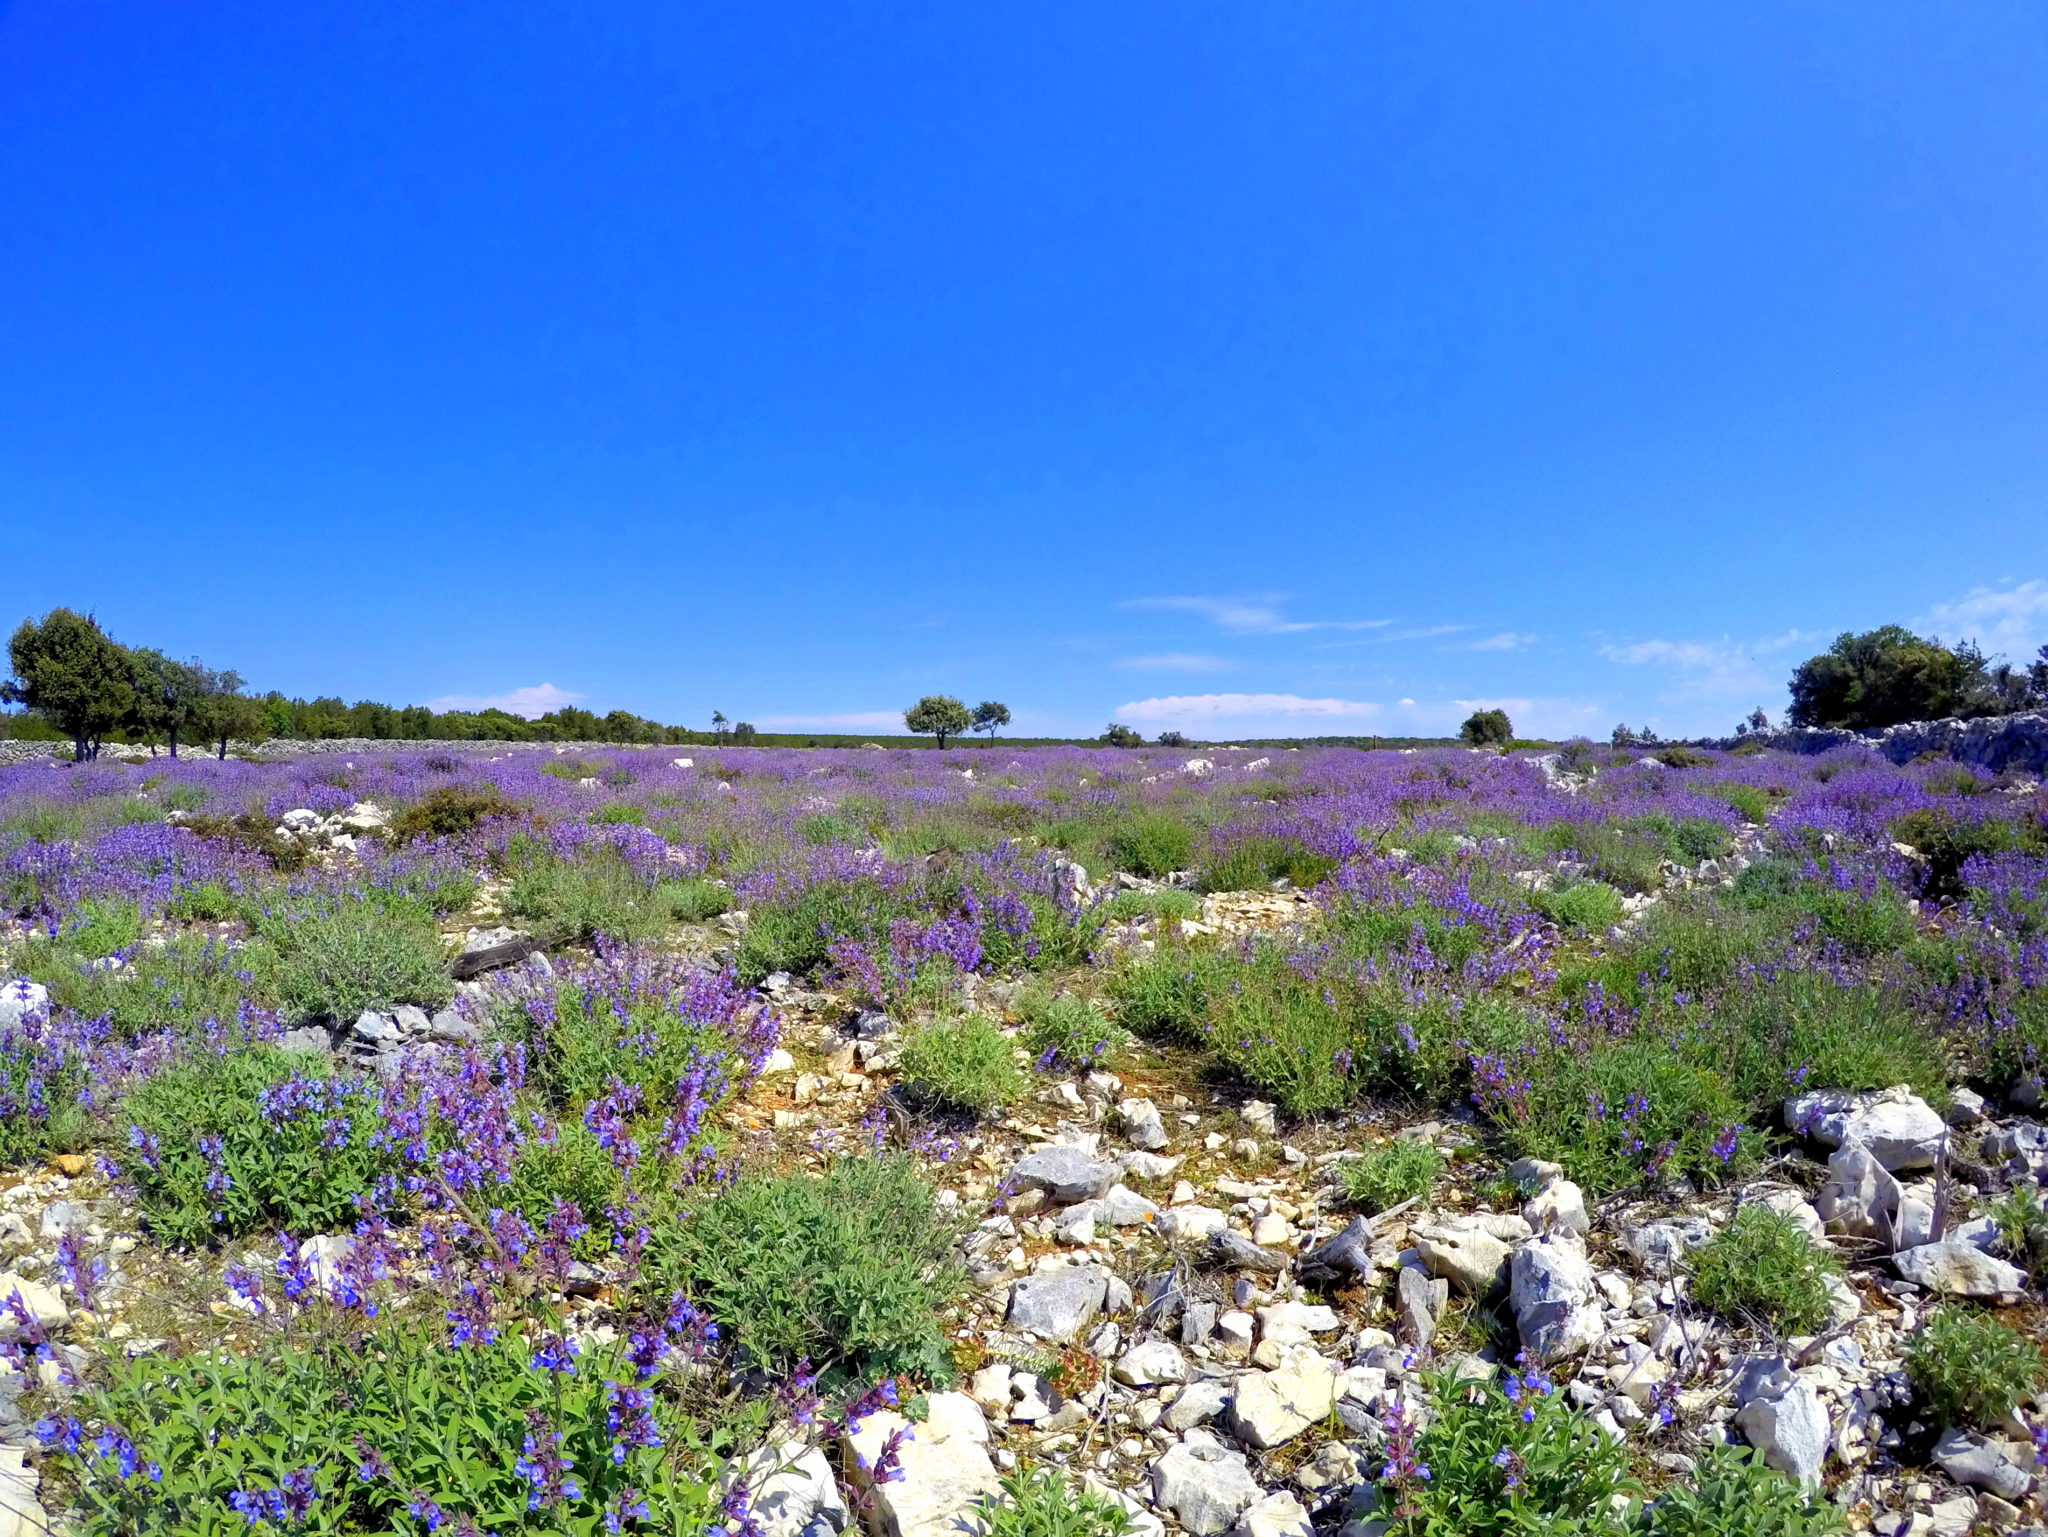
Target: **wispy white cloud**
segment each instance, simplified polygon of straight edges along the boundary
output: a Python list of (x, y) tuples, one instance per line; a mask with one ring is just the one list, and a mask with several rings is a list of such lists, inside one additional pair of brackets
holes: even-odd
[(1189, 653), (1165, 653), (1153, 655), (1135, 656), (1118, 659), (1115, 665), (1128, 670), (1206, 672), (1220, 672), (1234, 670), (1237, 664), (1227, 659), (1210, 655)]
[(1128, 609), (1190, 613), (1206, 618), (1228, 633), (1251, 635), (1279, 635), (1321, 630), (1365, 630), (1389, 625), (1390, 620), (1301, 620), (1288, 618), (1281, 610), (1281, 599), (1271, 596), (1239, 599), (1208, 596), (1170, 596), (1129, 599), (1122, 605)]
[(841, 728), (868, 729), (893, 727), (901, 732), (903, 725), (903, 711), (880, 710), (806, 715), (763, 715), (754, 724), (765, 729), (828, 729)]
[(1460, 632), (1469, 626), (1455, 624), (1440, 624), (1424, 626), (1407, 626), (1397, 629), (1390, 629), (1361, 638), (1337, 641), (1319, 642), (1310, 648), (1314, 650), (1338, 650), (1376, 646), (1417, 640), (1432, 639)]
[(2031, 580), (2002, 587), (1978, 587), (1954, 601), (1938, 603), (1913, 621), (1913, 628), (1951, 641), (1974, 640), (1987, 655), (2002, 655), (2015, 662), (2031, 662), (2039, 646), (2048, 641), (2048, 582)]
[(1539, 638), (1535, 635), (1509, 631), (1472, 641), (1454, 644), (1443, 649), (1477, 652), (1508, 652), (1525, 649), (1536, 644)]
[(1784, 656), (1792, 647), (1818, 639), (1816, 632), (1794, 630), (1746, 641), (1726, 637), (1710, 640), (1654, 639), (1625, 644), (1602, 644), (1598, 652), (1608, 660), (1626, 665), (1655, 667), (1664, 671), (1672, 683), (1659, 697), (1666, 703), (1699, 700), (1747, 699), (1754, 703), (1784, 687)]
[(445, 696), (427, 701), (429, 707), (438, 711), (496, 709), (527, 719), (533, 719), (584, 700), (585, 694), (560, 689), (549, 682), (516, 688), (495, 696)]
[(1212, 693), (1133, 700), (1116, 707), (1115, 718), (1136, 726), (1188, 730), (1207, 735), (1351, 735), (1363, 730), (1392, 735), (1448, 735), (1475, 709), (1506, 709), (1519, 729), (1558, 736), (1582, 730), (1600, 714), (1600, 706), (1584, 701), (1565, 699), (1506, 698), (1418, 700), (1406, 696), (1390, 703), (1281, 693)]

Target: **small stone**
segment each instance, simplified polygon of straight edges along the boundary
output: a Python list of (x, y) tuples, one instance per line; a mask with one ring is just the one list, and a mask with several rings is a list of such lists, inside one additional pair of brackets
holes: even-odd
[(1535, 1232), (1582, 1236), (1590, 1230), (1591, 1223), (1581, 1188), (1572, 1181), (1559, 1178), (1551, 1181), (1524, 1205), (1523, 1216)]
[(995, 1363), (978, 1369), (970, 1379), (968, 1389), (970, 1395), (988, 1414), (1007, 1415), (1013, 1396), (1013, 1370), (1007, 1363)]
[(1539, 1362), (1552, 1363), (1586, 1351), (1605, 1335), (1595, 1279), (1581, 1242), (1574, 1238), (1548, 1236), (1532, 1240), (1514, 1253), (1511, 1265), (1510, 1303), (1524, 1344)]
[(1220, 1348), (1242, 1354), (1249, 1351), (1254, 1341), (1254, 1318), (1248, 1313), (1237, 1310), (1223, 1312), (1217, 1319), (1213, 1333), (1214, 1340)]
[(1622, 1245), (1649, 1274), (1664, 1274), (1676, 1267), (1690, 1251), (1705, 1245), (1713, 1237), (1714, 1227), (1703, 1217), (1683, 1216), (1650, 1222), (1624, 1229), (1621, 1236)]
[(1932, 1452), (1934, 1461), (1957, 1483), (1985, 1490), (2005, 1499), (2016, 1501), (2025, 1497), (2033, 1482), (2031, 1475), (2018, 1465), (2002, 1444), (1964, 1429), (1952, 1428), (1936, 1442)]
[(1232, 1537), (1314, 1537), (1308, 1512), (1291, 1492), (1281, 1491), (1265, 1497), (1246, 1510), (1231, 1531)]
[(92, 1160), (85, 1155), (74, 1153), (62, 1153), (54, 1156), (51, 1161), (54, 1168), (68, 1178), (76, 1178), (86, 1173), (92, 1166)]
[(1194, 1381), (1184, 1388), (1164, 1410), (1160, 1421), (1170, 1432), (1183, 1433), (1206, 1422), (1222, 1412), (1230, 1397), (1229, 1387), (1222, 1381), (1211, 1377)]
[(1157, 1105), (1148, 1098), (1129, 1098), (1118, 1102), (1117, 1111), (1125, 1136), (1136, 1149), (1155, 1152), (1167, 1146), (1170, 1140)]
[(61, 1328), (69, 1322), (70, 1312), (60, 1295), (54, 1290), (12, 1272), (0, 1273), (0, 1338), (12, 1338), (21, 1327), (9, 1305), (10, 1299), (17, 1296), (38, 1325), (46, 1331)]
[[(948, 1392), (929, 1395), (927, 1417), (913, 1427), (893, 1411), (873, 1413), (847, 1438), (855, 1456), (848, 1459), (849, 1475), (857, 1491), (872, 1501), (871, 1517), (879, 1537), (959, 1537), (959, 1519), (978, 1499), (994, 1491), (999, 1481), (988, 1453), (989, 1433), (981, 1411), (965, 1393)], [(908, 1427), (912, 1436), (901, 1445), (898, 1477), (876, 1484), (861, 1464), (871, 1467), (892, 1434)]]
[(1238, 1380), (1229, 1411), (1229, 1428), (1236, 1437), (1261, 1450), (1284, 1444), (1329, 1414), (1336, 1400), (1336, 1376), (1329, 1363), (1311, 1349), (1299, 1349), (1275, 1370), (1248, 1372)]
[(1132, 1345), (1118, 1360), (1112, 1370), (1117, 1381), (1134, 1386), (1185, 1383), (1188, 1373), (1187, 1363), (1180, 1349), (1169, 1341), (1156, 1339)]
[[(1428, 1273), (1445, 1279), (1464, 1296), (1484, 1297), (1498, 1289), (1507, 1267), (1512, 1235), (1499, 1235), (1479, 1219), (1467, 1217), (1421, 1225), (1414, 1229), (1414, 1245)], [(1515, 1221), (1527, 1235), (1527, 1224), (1517, 1217)]]
[(1042, 1190), (1055, 1204), (1068, 1205), (1097, 1198), (1107, 1191), (1121, 1172), (1116, 1164), (1096, 1162), (1078, 1148), (1059, 1144), (1050, 1144), (1036, 1149), (1022, 1158), (1011, 1171), (1006, 1184), (1012, 1190)]

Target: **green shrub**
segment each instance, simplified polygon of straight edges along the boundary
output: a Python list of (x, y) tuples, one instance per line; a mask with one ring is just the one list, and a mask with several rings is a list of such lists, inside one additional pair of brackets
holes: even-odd
[(622, 802), (604, 806), (593, 812), (585, 820), (588, 825), (645, 825), (648, 817), (645, 809), (637, 805)]
[(1532, 904), (1562, 927), (1580, 931), (1604, 931), (1618, 924), (1624, 915), (1620, 893), (1613, 887), (1598, 881), (1574, 882), (1559, 890), (1535, 892), (1531, 897)]
[(390, 838), (396, 843), (455, 836), (471, 832), (485, 821), (519, 816), (524, 809), (492, 787), (441, 785), (428, 792), (420, 800), (400, 811), (390, 822)]
[(952, 1300), (962, 1280), (952, 1258), (954, 1230), (935, 1205), (933, 1194), (907, 1158), (841, 1158), (822, 1175), (745, 1176), (681, 1225), (658, 1233), (649, 1268), (657, 1297), (680, 1287), (707, 1308), (745, 1361), (766, 1370), (786, 1370), (802, 1359), (842, 1382), (862, 1383), (884, 1375), (911, 1375), (937, 1384), (951, 1381), (950, 1353), (936, 1314)]
[(58, 942), (87, 959), (98, 959), (131, 949), (140, 943), (145, 925), (136, 903), (117, 899), (87, 899), (79, 904), (71, 921), (64, 925)]
[(761, 903), (751, 908), (749, 925), (738, 947), (737, 968), (741, 982), (752, 987), (776, 970), (802, 975), (828, 962), (833, 938), (864, 940), (886, 939), (890, 918), (909, 915), (908, 902), (884, 891), (877, 883), (825, 881), (806, 884), (794, 898)]
[(1743, 1124), (1744, 1108), (1718, 1071), (1673, 1048), (1673, 1043), (1649, 1032), (1586, 1052), (1545, 1040), (1518, 1051), (1483, 1053), (1474, 1060), (1475, 1098), (1512, 1152), (1562, 1163), (1589, 1194), (1603, 1195), (1627, 1188), (1652, 1174), (1715, 1181), (1754, 1162), (1757, 1139)]
[[(109, 1018), (117, 1034), (131, 1035), (168, 1028), (187, 1033), (209, 1020), (230, 1021), (252, 989), (243, 974), (251, 969), (268, 970), (271, 952), (264, 946), (240, 946), (201, 935), (171, 935), (164, 944), (141, 946), (122, 971), (80, 968), (75, 954), (56, 947), (25, 946), (20, 957), (23, 971), (50, 986), (52, 1008), (70, 1009), (84, 1018)], [(263, 988), (257, 987), (255, 1002), (267, 1001)]]
[(654, 895), (676, 922), (704, 922), (728, 910), (733, 900), (730, 890), (707, 877), (660, 883)]
[(163, 1242), (198, 1245), (218, 1236), (278, 1227), (303, 1234), (353, 1228), (357, 1216), (356, 1199), (370, 1188), (387, 1159), (372, 1143), (380, 1123), (373, 1098), (358, 1081), (333, 1076), (322, 1056), (261, 1047), (217, 1056), (208, 1054), (145, 1082), (126, 1098), (123, 1114), (132, 1128), (124, 1168), (133, 1181), (144, 1223)]
[(1226, 984), (1232, 963), (1213, 950), (1162, 945), (1151, 954), (1125, 962), (1110, 977), (1105, 991), (1118, 1007), (1118, 1021), (1135, 1034), (1153, 1040), (1199, 1041), (1211, 991)]
[(265, 919), (258, 930), (274, 951), (270, 980), (278, 1000), (293, 1018), (328, 1018), (346, 1025), (366, 1010), (384, 1010), (408, 1003), (438, 1009), (453, 997), (453, 982), (446, 965), (441, 939), (430, 917), (411, 906), (352, 899), (306, 905)]
[(1828, 1282), (1841, 1274), (1838, 1262), (1790, 1218), (1767, 1207), (1753, 1204), (1740, 1207), (1730, 1223), (1692, 1256), (1693, 1294), (1700, 1303), (1731, 1318), (1751, 1317), (1786, 1334), (1815, 1332), (1829, 1319), (1833, 1302)]
[(1429, 1143), (1416, 1140), (1398, 1140), (1356, 1159), (1346, 1160), (1336, 1165), (1339, 1187), (1346, 1200), (1372, 1214), (1407, 1201), (1427, 1196), (1435, 1187), (1443, 1172), (1445, 1162), (1440, 1152)]
[(807, 844), (818, 846), (837, 844), (855, 845), (861, 841), (861, 830), (842, 816), (822, 813), (805, 818), (797, 824), (796, 830), (800, 839)]
[[(668, 1368), (650, 1382), (656, 1445), (623, 1445), (607, 1426), (615, 1401), (606, 1384), (638, 1381), (623, 1341), (586, 1342), (572, 1372), (536, 1370), (529, 1338), (515, 1327), (492, 1340), (450, 1349), (445, 1330), (400, 1317), (380, 1324), (365, 1338), (318, 1328), (268, 1336), (254, 1352), (109, 1354), (110, 1379), (55, 1422), (46, 1464), (76, 1491), (74, 1529), (83, 1537), (213, 1537), (251, 1531), (290, 1531), (321, 1537), (352, 1533), (425, 1533), (445, 1520), (448, 1529), (528, 1534), (603, 1534), (629, 1488), (658, 1514), (657, 1524), (634, 1529), (697, 1537), (716, 1520), (723, 1434), (686, 1416)], [(577, 1492), (559, 1503), (537, 1499), (524, 1469), (535, 1430), (560, 1437), (561, 1470)], [(302, 1522), (242, 1508), (280, 1489), (288, 1478), (306, 1477), (310, 1508)], [(103, 1429), (132, 1442), (134, 1464), (157, 1475), (124, 1477), (119, 1445)]]
[(2025, 1268), (2035, 1268), (2048, 1261), (2048, 1202), (2043, 1201), (2038, 1185), (2029, 1183), (2016, 1185), (1992, 1207), (1991, 1214), (1999, 1229), (2001, 1247)]
[(1307, 888), (1319, 885), (1335, 871), (1336, 861), (1314, 853), (1298, 840), (1268, 836), (1236, 837), (1214, 846), (1201, 862), (1197, 872), (1197, 889), (1208, 893), (1266, 889), (1275, 879), (1286, 878), (1294, 887)]
[(937, 1104), (984, 1115), (1013, 1103), (1026, 1089), (1026, 1077), (1017, 1064), (1014, 1044), (988, 1018), (974, 1013), (935, 1020), (913, 1031), (904, 1042), (897, 1068), (898, 1085)]
[(1907, 1372), (1935, 1420), (1945, 1426), (1991, 1427), (2002, 1421), (2022, 1399), (2041, 1387), (2048, 1374), (2037, 1346), (1997, 1318), (1950, 1304), (1936, 1309), (1904, 1349)]
[(1972, 855), (2017, 852), (2033, 854), (2048, 853), (2048, 825), (2025, 820), (2009, 820), (1993, 815), (1963, 817), (1944, 805), (1911, 811), (1895, 820), (1891, 828), (1894, 838), (1916, 848), (1928, 861), (1924, 877), (1923, 895), (1941, 901), (1957, 901), (1967, 894), (1961, 876), (1962, 867)]
[(1538, 1375), (1509, 1375), (1505, 1383), (1458, 1382), (1445, 1375), (1430, 1380), (1430, 1397), (1437, 1413), (1408, 1458), (1394, 1437), (1382, 1448), (1388, 1469), (1382, 1485), (1393, 1504), (1392, 1530), (1402, 1537), (1523, 1537), (1532, 1532), (1609, 1537), (1622, 1531), (1613, 1497), (1633, 1492), (1627, 1448), (1612, 1441), (1590, 1417), (1567, 1406), (1563, 1393)]
[(516, 841), (511, 852), (513, 871), (504, 906), (547, 948), (587, 941), (599, 935), (623, 943), (655, 938), (667, 932), (675, 920), (692, 921), (724, 909), (730, 897), (701, 879), (647, 879), (610, 847), (590, 848), (565, 859), (543, 851), (537, 843)]
[(984, 1497), (977, 1509), (980, 1527), (988, 1537), (1132, 1537), (1138, 1525), (1120, 1502), (1093, 1489), (1071, 1484), (1054, 1469), (1041, 1468), (1028, 1472), (1021, 1470), (1002, 1477), (998, 1495)]
[(1768, 823), (1772, 812), (1772, 801), (1768, 792), (1760, 787), (1733, 782), (1704, 786), (1702, 793), (1723, 802), (1738, 812), (1748, 822), (1758, 824)]
[(1138, 919), (1196, 920), (1200, 917), (1201, 903), (1192, 895), (1180, 890), (1163, 889), (1156, 891), (1134, 891), (1120, 892), (1091, 911), (1090, 917), (1102, 923), (1126, 922)]
[(1627, 1526), (1633, 1537), (1834, 1537), (1847, 1529), (1841, 1510), (1829, 1499), (1768, 1467), (1751, 1449), (1727, 1443), (1710, 1443), (1701, 1450), (1693, 1473), (1667, 1488), (1655, 1502), (1636, 1507)]
[(1141, 812), (1126, 819), (1112, 830), (1107, 840), (1107, 849), (1119, 868), (1144, 877), (1157, 878), (1188, 867), (1193, 857), (1193, 830), (1183, 819), (1166, 812)]
[(1025, 1023), (1021, 1043), (1032, 1058), (1041, 1063), (1055, 1063), (1078, 1070), (1094, 1067), (1110, 1052), (1121, 1049), (1129, 1041), (1126, 1033), (1108, 1020), (1097, 1006), (1082, 998), (1068, 996), (1048, 999), (1040, 995), (1027, 995), (1019, 1002), (1018, 1011)]
[(1680, 745), (1673, 745), (1661, 749), (1653, 755), (1657, 761), (1669, 768), (1678, 769), (1701, 767), (1711, 764), (1713, 760), (1708, 754)]

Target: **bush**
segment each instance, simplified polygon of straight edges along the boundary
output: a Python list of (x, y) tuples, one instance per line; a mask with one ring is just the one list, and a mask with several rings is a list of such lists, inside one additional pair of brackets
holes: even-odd
[(1539, 1375), (1510, 1373), (1503, 1382), (1469, 1383), (1439, 1375), (1429, 1383), (1436, 1416), (1418, 1437), (1404, 1425), (1391, 1431), (1382, 1449), (1387, 1461), (1381, 1482), (1394, 1501), (1392, 1529), (1403, 1537), (1519, 1537), (1535, 1531), (1571, 1536), (1620, 1533), (1622, 1523), (1613, 1508), (1613, 1496), (1632, 1492), (1627, 1448), (1612, 1441), (1590, 1417), (1570, 1408), (1555, 1386)]
[(741, 981), (752, 987), (777, 970), (801, 976), (828, 962), (833, 938), (867, 941), (887, 938), (889, 919), (911, 914), (909, 905), (867, 881), (819, 881), (805, 885), (795, 896), (752, 906), (748, 927), (738, 947), (737, 967)]
[[(425, 1533), (448, 1521), (447, 1530), (543, 1534), (606, 1532), (630, 1489), (658, 1514), (660, 1532), (704, 1534), (718, 1512), (716, 1437), (680, 1411), (669, 1368), (648, 1383), (651, 1435), (619, 1435), (613, 1384), (641, 1382), (623, 1341), (585, 1342), (572, 1372), (536, 1370), (532, 1345), (519, 1329), (451, 1350), (444, 1330), (396, 1318), (363, 1338), (317, 1330), (270, 1336), (257, 1351), (109, 1356), (111, 1381), (50, 1423), (44, 1435), (46, 1463), (76, 1488), (75, 1527), (81, 1537), (205, 1537), (251, 1531)], [(558, 1502), (539, 1498), (528, 1474), (536, 1432), (555, 1443), (571, 1494)], [(304, 1520), (290, 1519), (292, 1499), (302, 1502)]]
[(1109, 1052), (1122, 1048), (1129, 1039), (1124, 1031), (1109, 1021), (1095, 1004), (1077, 997), (1047, 998), (1027, 995), (1019, 1004), (1019, 1012), (1026, 1024), (1021, 1038), (1026, 1051), (1041, 1065), (1056, 1063), (1079, 1071), (1093, 1068)]
[(902, 1157), (840, 1159), (823, 1175), (745, 1176), (682, 1225), (658, 1233), (650, 1268), (657, 1296), (679, 1286), (709, 1310), (744, 1361), (767, 1371), (786, 1370), (803, 1360), (840, 1383), (860, 1383), (885, 1375), (910, 1375), (939, 1384), (951, 1381), (951, 1360), (937, 1313), (951, 1301), (962, 1279), (951, 1257), (955, 1234), (912, 1164)]
[(1018, 1066), (1012, 1041), (985, 1016), (969, 1014), (933, 1021), (913, 1031), (903, 1045), (897, 1069), (899, 1087), (937, 1104), (984, 1115), (1013, 1103), (1026, 1089), (1026, 1077)]
[(1201, 1026), (1212, 990), (1227, 985), (1232, 963), (1214, 951), (1162, 946), (1149, 955), (1121, 966), (1110, 978), (1106, 990), (1118, 1006), (1118, 1020), (1135, 1034), (1150, 1039), (1188, 1041), (1201, 1039)]
[(799, 837), (806, 844), (817, 846), (840, 844), (854, 845), (861, 841), (860, 830), (843, 817), (830, 814), (818, 814), (806, 818), (797, 824), (796, 830)]
[(1535, 892), (1531, 897), (1532, 905), (1562, 927), (1579, 931), (1604, 931), (1618, 924), (1624, 915), (1620, 893), (1613, 887), (1598, 881), (1585, 881), (1571, 884), (1559, 890)]
[(127, 1036), (167, 1028), (186, 1034), (209, 1020), (233, 1020), (250, 990), (246, 974), (252, 962), (267, 962), (267, 950), (238, 947), (226, 941), (188, 934), (170, 936), (164, 944), (139, 947), (128, 966), (117, 972), (80, 968), (74, 955), (56, 947), (25, 946), (21, 954), (22, 970), (50, 986), (52, 1009), (69, 1009), (85, 1019), (108, 1018), (117, 1034)]
[(1946, 806), (1918, 809), (1894, 820), (1891, 830), (1895, 838), (1918, 850), (1928, 861), (1923, 878), (1922, 895), (1941, 901), (1958, 901), (1968, 893), (1961, 873), (1964, 864), (1974, 855), (2016, 852), (2035, 854), (2048, 853), (2048, 837), (2039, 824), (2008, 820), (1992, 815), (1960, 816)]
[(1052, 1468), (1041, 1468), (1031, 1472), (1019, 1471), (1002, 1477), (999, 1495), (985, 1497), (978, 1506), (979, 1524), (986, 1537), (1131, 1537), (1138, 1525), (1120, 1502), (1091, 1488), (1071, 1484)]
[(1841, 1511), (1828, 1498), (1769, 1468), (1752, 1450), (1725, 1443), (1705, 1445), (1690, 1477), (1667, 1488), (1655, 1502), (1636, 1508), (1627, 1527), (1633, 1537), (1834, 1537), (1847, 1529)]
[(1131, 817), (1113, 828), (1107, 839), (1107, 848), (1117, 867), (1143, 877), (1156, 878), (1186, 868), (1193, 858), (1193, 829), (1180, 818), (1164, 812), (1144, 812)]
[(1474, 712), (1461, 724), (1459, 736), (1461, 742), (1468, 746), (1505, 748), (1514, 740), (1514, 732), (1509, 716), (1501, 709), (1487, 709)]
[(124, 1160), (146, 1226), (164, 1242), (199, 1245), (216, 1237), (277, 1227), (304, 1234), (354, 1228), (357, 1198), (369, 1189), (387, 1160), (374, 1144), (380, 1124), (373, 1097), (358, 1081), (332, 1076), (324, 1057), (261, 1047), (220, 1056), (206, 1055), (145, 1082), (125, 1102), (130, 1152)]
[(263, 920), (258, 929), (274, 950), (270, 981), (280, 1002), (294, 1018), (328, 1018), (346, 1025), (366, 1010), (384, 1010), (407, 1004), (439, 1009), (454, 996), (439, 933), (426, 913), (408, 905), (346, 899), (331, 903), (310, 905)]
[(2041, 1387), (2048, 1378), (2038, 1347), (1993, 1315), (1976, 1313), (1950, 1303), (1935, 1310), (1904, 1349), (1907, 1372), (1932, 1415), (1943, 1426), (1991, 1427), (2002, 1421), (2022, 1399)]
[(2048, 1203), (2044, 1203), (2038, 1186), (2033, 1184), (2017, 1184), (1992, 1207), (1991, 1214), (1999, 1229), (2001, 1247), (2024, 1268), (2035, 1268), (2048, 1261)]
[(1343, 1161), (1336, 1166), (1340, 1190), (1347, 1201), (1372, 1214), (1409, 1200), (1427, 1196), (1435, 1187), (1443, 1172), (1445, 1162), (1439, 1150), (1425, 1141), (1399, 1140), (1359, 1158)]
[(1787, 1335), (1817, 1331), (1831, 1316), (1832, 1298), (1828, 1282), (1841, 1273), (1833, 1256), (1816, 1245), (1794, 1220), (1769, 1208), (1752, 1204), (1739, 1208), (1731, 1223), (1692, 1256), (1693, 1296), (1704, 1305), (1731, 1318), (1751, 1317)]
[(1278, 836), (1233, 837), (1227, 843), (1214, 846), (1198, 867), (1197, 887), (1206, 893), (1266, 889), (1274, 880), (1285, 878), (1296, 888), (1311, 888), (1325, 881), (1336, 871), (1336, 860), (1314, 853), (1298, 840)]
[(390, 822), (390, 836), (393, 843), (456, 836), (470, 832), (487, 820), (519, 816), (523, 808), (493, 788), (444, 784), (430, 791), (418, 801), (400, 811)]

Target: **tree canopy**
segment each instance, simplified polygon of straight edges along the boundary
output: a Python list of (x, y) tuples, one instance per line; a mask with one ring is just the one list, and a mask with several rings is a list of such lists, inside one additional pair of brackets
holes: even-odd
[(960, 700), (951, 696), (925, 696), (904, 713), (905, 727), (913, 733), (935, 735), (939, 749), (943, 750), (949, 737), (967, 731), (973, 725), (973, 716)]
[(1827, 651), (1801, 662), (1790, 680), (1791, 705), (1786, 719), (1793, 725), (1869, 731), (1911, 721), (1999, 713), (2002, 705), (1982, 653), (1968, 641), (1949, 648), (1934, 638), (1923, 638), (1900, 626), (1888, 625), (1863, 633), (1842, 632)]
[(1488, 747), (1504, 747), (1514, 739), (1514, 732), (1510, 718), (1504, 710), (1496, 708), (1476, 710), (1460, 726), (1460, 740), (1469, 746)]

